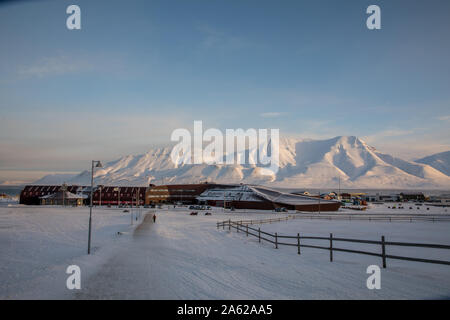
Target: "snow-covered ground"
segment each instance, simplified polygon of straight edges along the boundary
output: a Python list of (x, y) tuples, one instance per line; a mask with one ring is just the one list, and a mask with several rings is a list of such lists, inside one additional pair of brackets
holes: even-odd
[(0, 207), (0, 298), (57, 298), (65, 290), (66, 267), (74, 262), (83, 263), (93, 267), (101, 262), (102, 254), (107, 256), (107, 250), (115, 247), (120, 239), (116, 232), (131, 229), (131, 218), (129, 213), (124, 213), (118, 209), (94, 209), (92, 249), (96, 256), (87, 257), (87, 246), (89, 209), (85, 207), (81, 208), (49, 206), (27, 206), (15, 205), (11, 206)]
[[(0, 299), (12, 298), (111, 299), (122, 298), (169, 299), (369, 299), (450, 298), (450, 267), (420, 263), (388, 260), (388, 268), (382, 271), (381, 290), (367, 290), (366, 285), (366, 267), (371, 264), (381, 265), (380, 258), (335, 252), (335, 262), (329, 263), (327, 250), (302, 249), (302, 255), (297, 255), (295, 247), (281, 247), (277, 250), (269, 243), (258, 244), (257, 239), (235, 231), (216, 230), (216, 221), (230, 220), (274, 218), (274, 213), (254, 212), (225, 212), (214, 208), (212, 216), (206, 216), (200, 211), (198, 216), (190, 216), (187, 208), (157, 210), (157, 220), (154, 225), (150, 218), (136, 228), (130, 225), (130, 214), (114, 208), (94, 209), (93, 254), (86, 256), (87, 238), (88, 208), (34, 207), (0, 207)], [(296, 219), (285, 222), (261, 225), (262, 230), (288, 235), (303, 234), (343, 237), (378, 240), (382, 234), (389, 240), (450, 244), (450, 222), (382, 222)], [(450, 260), (450, 252), (407, 248), (397, 249), (391, 253)], [(73, 291), (66, 289), (66, 267), (72, 264), (80, 265), (82, 275), (82, 289)]]

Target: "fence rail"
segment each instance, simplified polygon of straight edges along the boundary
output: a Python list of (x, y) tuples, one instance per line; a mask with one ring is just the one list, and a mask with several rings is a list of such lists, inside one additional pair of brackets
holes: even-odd
[(335, 214), (323, 214), (298, 213), (294, 214), (290, 214), (280, 218), (248, 220), (244, 220), (238, 221), (242, 224), (262, 224), (285, 221), (292, 219), (307, 219), (314, 220), (312, 219), (335, 220), (347, 220), (351, 221), (355, 220), (374, 221), (405, 222), (421, 221), (436, 222), (450, 222), (450, 215), (417, 215), (397, 214), (393, 215), (375, 214), (363, 214), (359, 213), (353, 214), (341, 214), (343, 213)]
[(293, 215), (293, 219), (309, 219), (338, 220), (351, 220), (378, 221), (401, 222), (426, 221), (431, 222), (440, 222), (445, 221), (450, 222), (450, 215), (436, 215), (432, 216), (420, 215), (413, 215), (399, 214), (391, 215), (369, 214), (363, 214), (359, 213), (353, 214), (307, 214), (301, 213), (294, 216)]
[[(249, 225), (284, 221), (288, 220), (290, 216), (282, 218), (261, 220), (250, 220), (234, 221), (228, 220), (217, 223), (217, 229), (223, 229), (228, 228), (228, 230), (235, 229), (237, 233), (242, 232), (249, 236), (257, 237), (259, 242), (264, 241), (274, 244), (276, 250), (280, 246), (288, 246), (297, 247), (297, 253), (301, 255), (301, 248), (309, 248), (325, 250), (329, 250), (330, 262), (333, 262), (333, 252), (342, 252), (381, 257), (383, 268), (387, 267), (386, 259), (410, 261), (446, 265), (450, 265), (450, 261), (429, 259), (386, 254), (386, 247), (391, 246), (409, 247), (428, 248), (450, 250), (450, 245), (446, 245), (425, 243), (414, 243), (386, 241), (385, 236), (382, 236), (380, 241), (373, 240), (355, 239), (334, 237), (331, 232), (329, 237), (309, 236), (302, 236), (298, 232), (296, 236), (280, 235), (262, 231), (260, 227), (257, 230)], [(376, 252), (336, 247), (335, 244), (341, 242), (367, 244), (380, 246), (380, 252)], [(304, 244), (301, 240), (315, 240), (328, 242), (327, 246), (322, 245)], [(279, 239), (296, 239), (296, 243), (283, 242)]]

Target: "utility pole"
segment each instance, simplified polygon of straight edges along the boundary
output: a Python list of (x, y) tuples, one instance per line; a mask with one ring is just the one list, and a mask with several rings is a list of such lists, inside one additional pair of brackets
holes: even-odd
[(65, 191), (67, 190), (67, 186), (64, 182), (64, 185), (63, 183), (61, 187), (62, 195), (62, 206), (65, 207)]
[(321, 200), (321, 194), (319, 189), (319, 204), (318, 202), (319, 206), (318, 210), (319, 208), (319, 215), (321, 212), (320, 202)]
[(88, 254), (90, 254), (91, 242), (91, 235), (92, 217), (93, 197), (93, 190), (94, 170), (94, 165), (95, 163), (95, 167), (100, 168), (102, 167), (102, 165), (100, 161), (98, 161), (92, 160), (91, 176), (91, 180), (90, 199), (90, 205), (89, 224), (88, 244)]
[(133, 203), (134, 193), (132, 189), (131, 194), (131, 204), (130, 213), (131, 225), (133, 225)]
[(340, 200), (341, 199), (340, 194), (341, 193), (340, 190), (341, 186), (340, 188), (341, 184), (341, 179), (339, 175), (339, 181), (338, 196), (338, 200)]
[(138, 186), (136, 194), (137, 214), (138, 213), (136, 216), (136, 221), (138, 216), (140, 217), (140, 189)]

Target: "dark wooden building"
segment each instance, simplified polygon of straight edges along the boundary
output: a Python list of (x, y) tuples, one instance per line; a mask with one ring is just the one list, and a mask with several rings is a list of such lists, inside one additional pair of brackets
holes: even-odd
[[(19, 202), (20, 204), (31, 205), (41, 205), (41, 197), (45, 196), (49, 196), (56, 193), (60, 192), (62, 187), (61, 185), (44, 186), (34, 185), (27, 185), (21, 192)], [(71, 193), (77, 194), (84, 187), (80, 186), (67, 186), (67, 191)]]
[(144, 205), (147, 187), (129, 187), (107, 186), (98, 186), (95, 190), (93, 196), (93, 204), (96, 205)]
[(146, 193), (145, 200), (145, 204), (162, 203), (174, 203), (193, 204), (197, 202), (196, 198), (206, 190), (214, 186), (214, 184), (205, 183), (201, 184), (190, 184), (168, 185), (164, 185), (149, 187)]
[[(147, 187), (129, 187), (107, 186), (95, 186), (93, 194), (93, 205), (116, 205), (120, 204), (125, 205), (134, 205), (138, 204), (143, 205), (145, 202), (145, 198)], [(58, 185), (46, 186), (32, 185), (28, 185), (21, 191), (19, 203), (27, 205), (41, 205), (41, 197), (53, 195), (61, 191), (62, 186)], [(66, 191), (75, 194), (81, 194), (87, 196), (83, 201), (84, 205), (90, 205), (90, 186), (66, 186)]]

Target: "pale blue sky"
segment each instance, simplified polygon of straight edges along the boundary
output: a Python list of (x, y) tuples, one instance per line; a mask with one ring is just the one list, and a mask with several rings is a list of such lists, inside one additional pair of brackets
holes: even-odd
[[(182, 127), (192, 129), (194, 120), (203, 120), (205, 127), (230, 128), (280, 128), (281, 134), (310, 138), (325, 138), (341, 135), (357, 135), (382, 151), (410, 159), (450, 149), (450, 16), (450, 1), (355, 1), (245, 0), (85, 1), (9, 1), (0, 5), (0, 180), (33, 175), (35, 171), (75, 171), (88, 168), (91, 158), (110, 160), (129, 153), (143, 153), (152, 146), (169, 143), (171, 130)], [(71, 4), (79, 4), (82, 15), (82, 30), (70, 31), (66, 28), (66, 7)], [(366, 8), (371, 4), (380, 5), (382, 12), (382, 30), (371, 31), (366, 28)]]

